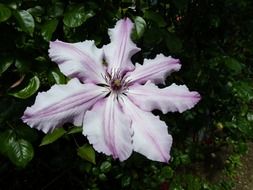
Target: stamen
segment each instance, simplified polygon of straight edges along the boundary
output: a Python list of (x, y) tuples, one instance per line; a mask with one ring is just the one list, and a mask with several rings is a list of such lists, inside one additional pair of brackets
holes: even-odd
[(112, 69), (112, 70), (106, 72), (103, 78), (105, 79), (106, 85), (105, 83), (104, 87), (108, 88), (111, 92), (116, 94), (118, 94), (116, 95), (125, 93), (128, 88), (129, 84), (128, 86), (127, 78), (123, 75), (122, 77), (122, 73), (120, 71)]
[(104, 57), (102, 61), (102, 64), (106, 67), (108, 67), (108, 63), (106, 62), (105, 57)]

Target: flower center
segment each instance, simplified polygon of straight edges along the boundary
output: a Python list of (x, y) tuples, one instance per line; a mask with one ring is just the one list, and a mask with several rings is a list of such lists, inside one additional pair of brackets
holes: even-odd
[(118, 72), (110, 72), (112, 73), (107, 72), (105, 76), (105, 80), (107, 84), (106, 86), (109, 87), (110, 91), (118, 94), (120, 93), (124, 93), (127, 89), (128, 87), (128, 83), (126, 81), (124, 76), (123, 76)]
[(112, 90), (117, 91), (119, 91), (122, 87), (121, 80), (116, 78), (117, 79), (112, 79), (110, 82), (110, 86)]

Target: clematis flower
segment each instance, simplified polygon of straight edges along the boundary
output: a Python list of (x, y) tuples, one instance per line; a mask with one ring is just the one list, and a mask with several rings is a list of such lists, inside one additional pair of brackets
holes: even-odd
[(190, 92), (186, 86), (173, 84), (171, 86), (160, 89), (155, 85), (159, 83), (164, 83), (166, 77), (171, 73), (180, 69), (181, 67), (179, 60), (159, 54), (153, 59), (145, 59), (142, 65), (139, 64), (133, 65), (130, 58), (139, 50), (130, 38), (133, 25), (130, 19), (126, 18), (118, 21), (113, 29), (109, 29), (109, 34), (111, 42), (99, 49), (95, 46), (94, 41), (87, 41), (75, 43), (67, 43), (57, 40), (50, 43), (49, 55), (52, 60), (57, 63), (62, 73), (72, 79), (65, 85), (54, 85), (46, 92), (39, 93), (36, 98), (34, 105), (26, 109), (22, 118), (25, 123), (46, 133), (53, 131), (54, 128), (62, 126), (64, 123), (69, 122), (77, 126), (83, 126), (83, 133), (88, 139), (96, 151), (103, 153), (121, 161), (126, 160), (135, 151), (143, 155), (152, 160), (163, 162), (167, 162), (170, 158), (170, 151), (172, 143), (172, 137), (168, 133), (166, 123), (160, 120), (158, 116), (154, 116), (151, 111), (155, 109), (161, 110), (164, 114), (168, 112), (182, 112), (191, 108), (200, 100), (200, 95), (196, 92)]

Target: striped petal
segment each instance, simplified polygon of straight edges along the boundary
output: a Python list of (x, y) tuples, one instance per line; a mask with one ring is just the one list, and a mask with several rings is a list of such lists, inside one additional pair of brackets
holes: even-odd
[(147, 82), (149, 80), (155, 83), (164, 83), (165, 80), (168, 75), (175, 71), (176, 71), (180, 70), (181, 66), (178, 59), (175, 59), (170, 56), (166, 57), (162, 54), (158, 54), (155, 59), (144, 59), (144, 61), (143, 65), (137, 64), (135, 70), (126, 74), (130, 83), (136, 83), (143, 84)]
[(52, 60), (58, 64), (60, 69), (62, 73), (71, 78), (77, 78), (83, 82), (102, 83), (104, 80), (102, 76), (105, 72), (104, 67), (102, 64), (103, 57), (103, 53), (102, 49), (99, 49), (95, 46), (94, 41), (87, 41), (75, 43), (66, 43), (58, 40), (50, 43), (49, 55)]
[(132, 122), (132, 126), (134, 133), (133, 138), (132, 136), (133, 141), (133, 145), (134, 151), (141, 153), (149, 159), (156, 161), (164, 162), (168, 162), (170, 158), (170, 151), (172, 143), (172, 139), (171, 135), (169, 135), (167, 130), (167, 126), (164, 122), (160, 120), (158, 116), (154, 116), (151, 112), (142, 111), (127, 98), (124, 96), (121, 100), (121, 102), (124, 112), (130, 116)]
[(115, 96), (111, 94), (107, 99), (99, 102), (89, 111), (85, 115), (83, 125), (84, 126), (83, 133), (87, 137), (89, 141), (98, 152), (102, 152), (108, 155), (112, 155), (114, 159), (119, 158), (120, 161), (126, 160), (130, 156), (132, 152), (132, 146), (131, 139), (132, 131), (130, 127), (130, 121), (128, 117), (123, 113), (121, 108)]
[(151, 111), (155, 109), (159, 109), (160, 110), (164, 113), (171, 112), (176, 112), (176, 111), (180, 112), (180, 113), (193, 107), (199, 102), (200, 98), (200, 96), (198, 92), (192, 91), (192, 92), (184, 85), (179, 85), (173, 84), (170, 86), (162, 89), (158, 88), (155, 84), (148, 82), (144, 85), (136, 85), (129, 87), (128, 93), (127, 94), (130, 99), (137, 105), (142, 109), (146, 111)]
[(73, 124), (78, 125), (82, 125), (83, 118), (85, 111), (93, 105), (100, 99), (106, 95), (104, 88), (97, 86), (93, 84), (83, 84), (78, 81), (78, 79), (71, 79), (68, 84), (64, 85), (55, 85), (51, 87), (51, 89), (46, 92), (39, 93), (36, 98), (34, 105), (26, 109), (22, 118), (22, 120), (30, 126), (39, 129), (46, 133), (53, 130), (54, 128), (62, 125), (67, 122), (75, 123)]
[(131, 57), (137, 52), (141, 50), (132, 42), (131, 38), (131, 34), (133, 26), (133, 24), (130, 19), (126, 18), (118, 21), (113, 29), (109, 29), (108, 33), (110, 37), (111, 43), (103, 47), (105, 55), (106, 60), (108, 64), (109, 73), (111, 71), (117, 71), (124, 72), (135, 69), (134, 68), (134, 66), (131, 61)]

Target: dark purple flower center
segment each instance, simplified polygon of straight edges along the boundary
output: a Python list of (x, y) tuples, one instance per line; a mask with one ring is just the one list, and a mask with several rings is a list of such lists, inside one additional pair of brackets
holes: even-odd
[(110, 91), (118, 94), (120, 93), (124, 93), (128, 88), (128, 81), (127, 83), (125, 77), (120, 74), (120, 72), (110, 72), (112, 73), (107, 72), (105, 78), (105, 82), (106, 80), (107, 85), (110, 89)]
[(110, 81), (110, 86), (113, 91), (117, 91), (121, 90), (122, 86), (121, 80), (119, 79), (114, 79)]

